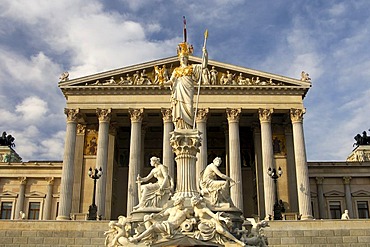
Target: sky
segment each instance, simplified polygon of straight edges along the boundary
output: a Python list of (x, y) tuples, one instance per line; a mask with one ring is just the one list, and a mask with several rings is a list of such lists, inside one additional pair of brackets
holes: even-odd
[(190, 0), (186, 1), (150, 0), (62, 0), (58, 1), (42, 0), (0, 0), (0, 132), (5, 131), (15, 137), (16, 151), (25, 160), (63, 160), (66, 118), (63, 112), (66, 101), (57, 85), (61, 73), (68, 70), (70, 79), (175, 55), (176, 46), (182, 39), (182, 17), (186, 16), (187, 21), (188, 39), (195, 49), (194, 56), (201, 56), (204, 29), (210, 30), (207, 45), (209, 59), (299, 79), (302, 69), (311, 75), (312, 87), (304, 100), (306, 111), (304, 118), (304, 128), (307, 156), (308, 161), (344, 161), (353, 149), (354, 135), (370, 128), (370, 14), (370, 1), (364, 0), (349, 1), (331, 0), (264, 0), (254, 1), (232, 0)]

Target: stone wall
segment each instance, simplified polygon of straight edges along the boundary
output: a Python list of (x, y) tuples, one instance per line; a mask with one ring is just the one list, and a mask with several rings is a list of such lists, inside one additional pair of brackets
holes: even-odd
[[(37, 247), (66, 246), (93, 247), (104, 246), (104, 231), (108, 230), (108, 221), (25, 221), (0, 220), (0, 247)], [(311, 221), (269, 221), (270, 227), (265, 228), (265, 234), (268, 238), (269, 246), (281, 246), (308, 247), (323, 246), (327, 247), (362, 246), (370, 246), (370, 220), (315, 220)]]
[(354, 246), (359, 247), (366, 247), (370, 246), (370, 220), (315, 220), (311, 221), (269, 221), (270, 227), (265, 228), (265, 234), (268, 238), (269, 246), (282, 246), (286, 247), (290, 246), (299, 247), (313, 247), (317, 246), (334, 247), (350, 247)]
[(0, 247), (50, 247), (55, 246), (59, 247), (70, 246), (79, 247), (86, 246), (93, 247), (104, 246), (104, 233), (108, 228), (108, 221), (93, 222), (89, 221), (22, 221), (0, 220)]

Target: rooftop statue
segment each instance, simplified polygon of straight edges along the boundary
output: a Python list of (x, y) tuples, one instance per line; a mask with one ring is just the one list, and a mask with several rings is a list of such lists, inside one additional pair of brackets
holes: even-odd
[[(357, 142), (353, 144), (353, 146), (368, 145), (370, 145), (370, 136), (368, 136), (366, 131), (363, 131), (361, 136), (361, 134), (357, 134), (354, 138), (356, 141)], [(369, 130), (370, 132), (370, 129)]]
[(15, 146), (14, 141), (16, 139), (11, 135), (6, 135), (8, 134), (4, 131), (2, 134), (2, 136), (0, 138), (0, 146), (16, 147)]
[[(194, 87), (196, 84), (200, 85), (202, 79), (202, 75), (207, 74), (202, 72), (207, 68), (208, 62), (208, 55), (204, 42), (202, 64), (195, 64), (189, 65), (188, 62), (189, 57), (193, 52), (193, 46), (188, 44), (186, 40), (186, 26), (184, 29), (184, 41), (178, 45), (177, 52), (180, 63), (180, 66), (174, 69), (170, 78), (171, 79), (164, 84), (170, 84), (171, 91), (171, 100), (173, 120), (176, 129), (192, 129), (194, 124), (194, 109), (193, 105)], [(208, 35), (206, 30), (205, 41)]]

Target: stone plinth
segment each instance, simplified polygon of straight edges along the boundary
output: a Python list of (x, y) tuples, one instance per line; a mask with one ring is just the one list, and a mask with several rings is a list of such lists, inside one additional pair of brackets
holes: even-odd
[(22, 159), (11, 147), (5, 146), (0, 146), (0, 162), (21, 162), (22, 160)]
[(174, 198), (181, 197), (190, 198), (199, 194), (197, 190), (196, 183), (196, 156), (199, 151), (199, 147), (201, 146), (201, 138), (200, 136), (201, 132), (197, 130), (187, 129), (181, 129), (179, 130), (175, 130), (169, 134), (171, 134), (170, 143), (174, 152), (176, 156), (175, 160), (177, 165), (177, 179), (176, 190)]
[(370, 161), (370, 145), (361, 145), (357, 147), (356, 147), (347, 158), (347, 161), (352, 162), (366, 162)]

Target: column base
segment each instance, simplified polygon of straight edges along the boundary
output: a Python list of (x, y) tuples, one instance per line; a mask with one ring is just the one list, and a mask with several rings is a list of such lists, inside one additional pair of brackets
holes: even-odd
[(71, 220), (71, 218), (67, 216), (57, 216), (56, 220)]
[(302, 215), (300, 219), (301, 220), (313, 220), (313, 216), (309, 215)]

